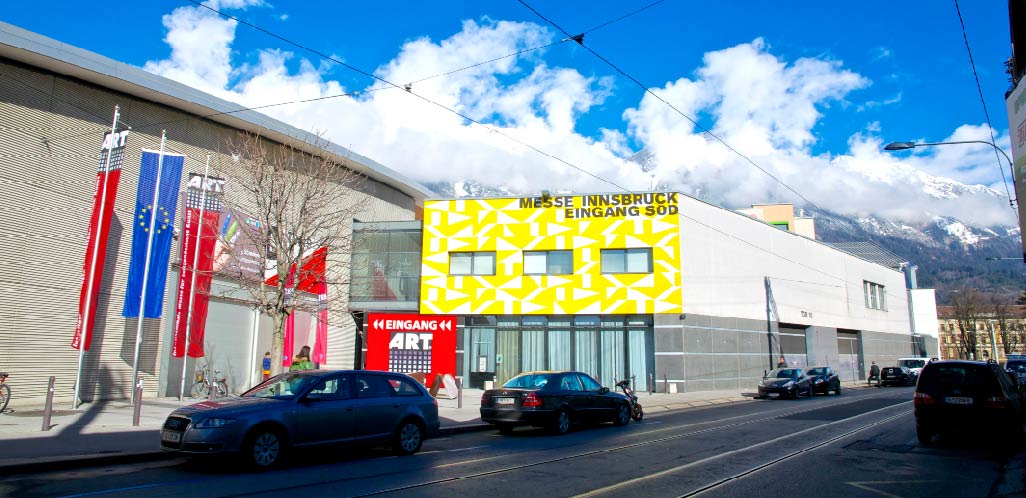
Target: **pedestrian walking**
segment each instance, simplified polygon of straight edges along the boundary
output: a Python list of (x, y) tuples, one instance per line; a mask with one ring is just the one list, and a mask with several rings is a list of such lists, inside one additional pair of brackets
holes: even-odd
[(871, 364), (868, 381), (867, 383), (871, 386), (874, 379), (875, 379), (878, 387), (880, 387), (880, 368), (875, 364), (874, 360)]
[(789, 366), (788, 365), (784, 356), (780, 356), (780, 358), (776, 366), (778, 368), (786, 368)]
[(262, 379), (266, 381), (266, 380), (270, 378), (271, 370), (271, 352), (266, 352), (263, 358), (262, 363)]
[(310, 352), (311, 348), (308, 346), (303, 346), (300, 351), (293, 360), (290, 370), (291, 371), (311, 370), (315, 368), (310, 358)]

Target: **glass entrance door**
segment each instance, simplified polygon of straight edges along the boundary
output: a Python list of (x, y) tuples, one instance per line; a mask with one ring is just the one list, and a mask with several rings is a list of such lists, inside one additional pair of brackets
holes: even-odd
[(495, 374), (495, 328), (474, 327), (469, 329), (469, 354), (466, 359), (466, 363), (470, 381), (469, 386), (473, 388), (483, 388), (485, 380), (492, 380)]

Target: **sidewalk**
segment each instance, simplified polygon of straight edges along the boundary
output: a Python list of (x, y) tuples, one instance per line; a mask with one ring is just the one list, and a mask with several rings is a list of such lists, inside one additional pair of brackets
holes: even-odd
[[(69, 410), (66, 406), (54, 409), (51, 416), (51, 430), (42, 432), (43, 407), (26, 407), (10, 408), (0, 415), (0, 446), (3, 450), (0, 460), (0, 474), (130, 462), (174, 457), (178, 454), (161, 451), (159, 447), (159, 431), (167, 415), (178, 407), (202, 401), (187, 398), (181, 402), (176, 398), (150, 398), (142, 401), (139, 426), (132, 426), (133, 408), (127, 400), (110, 401), (84, 404), (77, 410)], [(745, 390), (688, 392), (671, 394), (639, 392), (639, 397), (647, 415), (719, 404), (753, 400), (755, 388)], [(479, 416), (481, 389), (464, 389), (462, 409), (457, 399), (437, 398), (441, 422), (440, 436), (489, 429), (488, 424), (481, 423)], [(845, 382), (845, 388), (856, 387), (853, 383)], [(866, 387), (863, 381), (857, 387)]]

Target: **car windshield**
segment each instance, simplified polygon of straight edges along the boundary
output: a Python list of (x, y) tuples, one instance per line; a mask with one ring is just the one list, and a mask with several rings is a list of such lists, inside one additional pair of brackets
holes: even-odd
[(294, 373), (287, 373), (272, 377), (241, 395), (245, 397), (270, 398), (283, 399), (290, 399), (303, 390), (318, 378), (317, 376)]
[(813, 376), (818, 375), (827, 375), (827, 369), (825, 368), (813, 368), (808, 371), (808, 374)]
[(523, 388), (534, 389), (543, 387), (550, 381), (551, 374), (522, 374), (511, 379), (504, 384), (503, 387), (510, 388)]
[(926, 359), (902, 359), (898, 361), (898, 367), (916, 368), (920, 368), (924, 367), (926, 363)]
[(798, 376), (798, 369), (776, 369), (769, 372), (766, 376), (766, 378), (794, 378)]
[(1026, 373), (1026, 362), (1022, 361), (1014, 360), (1012, 361), (1008, 361), (1005, 366), (1006, 370), (1013, 371), (1019, 373)]

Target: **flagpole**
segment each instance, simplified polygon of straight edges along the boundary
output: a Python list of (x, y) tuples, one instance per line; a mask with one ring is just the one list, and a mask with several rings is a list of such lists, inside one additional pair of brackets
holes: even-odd
[[(82, 324), (79, 341), (79, 354), (72, 410), (77, 409), (79, 405), (80, 387), (86, 342), (91, 318), (92, 290), (95, 271), (101, 237), (98, 235), (102, 232), (107, 192), (107, 182), (105, 176), (101, 192), (101, 199), (99, 212), (97, 218), (97, 225), (94, 232), (96, 235), (90, 263), (90, 271), (86, 276), (87, 282), (86, 297), (82, 314)], [(115, 104), (114, 116), (111, 131), (112, 142), (117, 131), (117, 124), (119, 116), (119, 106)], [(109, 174), (110, 161), (113, 154), (113, 148), (108, 148), (104, 166), (104, 174)]]
[[(132, 385), (137, 386), (139, 371), (138, 367), (145, 309), (147, 286), (152, 244), (156, 230), (156, 216), (159, 205), (159, 195), (163, 162), (166, 142), (166, 130), (162, 130), (161, 144), (156, 173), (156, 179), (153, 193), (150, 217), (148, 225), (148, 237), (145, 255), (145, 260), (140, 298), (140, 302), (135, 344), (133, 367), (133, 378)], [(136, 389), (132, 388), (131, 400), (134, 405)]]
[[(198, 262), (201, 238), (203, 227), (203, 219), (206, 201), (206, 183), (209, 175), (210, 155), (208, 154), (206, 158), (206, 163), (204, 175), (201, 184), (201, 195), (196, 242), (194, 250), (190, 288), (190, 294), (188, 298), (185, 337), (185, 347), (183, 353), (182, 378), (180, 385), (180, 393), (179, 400), (183, 400), (184, 394), (185, 380), (189, 341), (191, 333), (193, 303), (196, 292), (196, 269)], [(213, 371), (208, 368), (210, 378), (209, 378), (211, 393), (216, 389), (216, 381), (213, 377)]]

